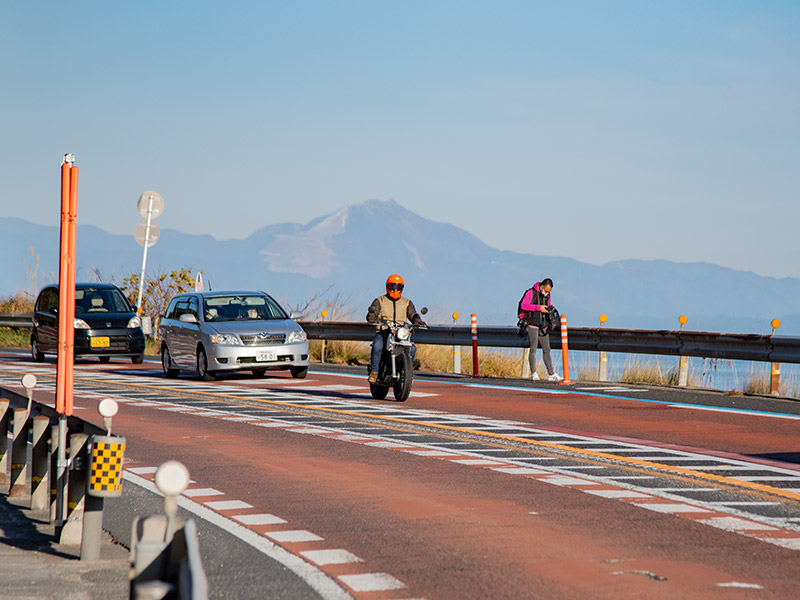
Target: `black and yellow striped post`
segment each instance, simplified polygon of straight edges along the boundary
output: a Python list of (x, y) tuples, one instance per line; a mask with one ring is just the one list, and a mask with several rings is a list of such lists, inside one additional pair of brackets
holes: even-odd
[(100, 559), (104, 499), (120, 497), (122, 493), (122, 483), (124, 456), (126, 441), (124, 437), (94, 435), (91, 439), (88, 453), (89, 459), (88, 476), (86, 482), (86, 502), (83, 519), (83, 532), (81, 542), (81, 560), (96, 561)]

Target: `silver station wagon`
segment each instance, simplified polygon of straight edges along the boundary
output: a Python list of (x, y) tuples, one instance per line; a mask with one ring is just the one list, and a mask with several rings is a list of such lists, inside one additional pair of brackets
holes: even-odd
[(177, 378), (181, 369), (197, 370), (203, 380), (212, 381), (220, 371), (250, 370), (257, 377), (263, 376), (267, 370), (289, 370), (294, 378), (306, 378), (309, 362), (309, 351), (306, 333), (271, 296), (263, 292), (242, 291), (183, 293), (173, 297), (159, 326), (162, 366), (165, 377)]

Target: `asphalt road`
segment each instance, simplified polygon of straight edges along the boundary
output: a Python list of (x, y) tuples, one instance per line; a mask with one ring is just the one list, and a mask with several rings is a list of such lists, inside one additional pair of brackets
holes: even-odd
[[(76, 367), (76, 414), (99, 423), (95, 408), (100, 399), (111, 396), (122, 404), (113, 431), (127, 438), (125, 495), (106, 504), (106, 527), (121, 543), (129, 543), (131, 517), (158, 512), (161, 500), (152, 492), (153, 471), (166, 460), (181, 460), (194, 480), (181, 499), (182, 514), (198, 521), (202, 551), (212, 593), (217, 598), (310, 597), (405, 598), (633, 598), (800, 597), (797, 569), (800, 547), (800, 403), (787, 400), (638, 386), (591, 384), (560, 385), (447, 377), (418, 377), (408, 403), (371, 401), (362, 369), (324, 367), (297, 381), (281, 373), (261, 379), (236, 375), (207, 384), (189, 376), (165, 381), (155, 364), (77, 362)], [(0, 356), (0, 382), (11, 387), (24, 372), (35, 372), (40, 381), (35, 399), (51, 402), (54, 364), (35, 365), (16, 355)]]

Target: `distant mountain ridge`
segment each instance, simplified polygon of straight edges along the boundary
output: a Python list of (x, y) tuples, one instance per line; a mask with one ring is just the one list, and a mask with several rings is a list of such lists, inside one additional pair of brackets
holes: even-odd
[[(597, 266), (562, 257), (495, 250), (469, 233), (450, 224), (431, 221), (405, 209), (393, 200), (370, 200), (315, 219), (304, 225), (292, 223), (267, 225), (246, 238), (219, 241), (208, 235), (195, 235), (162, 229), (160, 241), (148, 251), (148, 272), (186, 267), (202, 273), (214, 289), (233, 288), (265, 289), (292, 307), (325, 290), (339, 291), (356, 309), (351, 319), (361, 319), (371, 299), (382, 293), (386, 275), (398, 271), (406, 280), (406, 294), (419, 306), (428, 305), (435, 320), (449, 322), (451, 312), (461, 312), (463, 324), (474, 311), (482, 324), (513, 324), (515, 307), (522, 291), (545, 276), (554, 279), (553, 301), (573, 326), (592, 327), (599, 325), (598, 315), (608, 314), (608, 327), (655, 329), (677, 329), (679, 314), (688, 315), (687, 329), (747, 333), (769, 333), (772, 318), (782, 320), (781, 335), (800, 335), (800, 278), (770, 278), (706, 263), (624, 260)], [(40, 256), (37, 285), (57, 275), (59, 228), (38, 225), (18, 219), (0, 217), (0, 294), (5, 295), (33, 287), (31, 248)], [(115, 235), (89, 225), (78, 225), (78, 279), (118, 281), (140, 271), (142, 250), (131, 236)]]

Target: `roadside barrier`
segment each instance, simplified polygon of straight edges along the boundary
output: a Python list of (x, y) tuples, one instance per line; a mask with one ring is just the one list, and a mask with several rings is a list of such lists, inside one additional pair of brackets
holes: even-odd
[(479, 375), (478, 359), (477, 326), (477, 316), (474, 312), (471, 316), (471, 339), (472, 347), (473, 369), (473, 377), (478, 377)]
[(562, 314), (560, 318), (561, 320), (561, 330), (562, 352), (562, 357), (563, 377), (562, 384), (571, 384), (572, 382), (569, 376), (569, 366), (568, 337), (567, 320), (566, 315)]
[[(572, 328), (569, 333), (571, 350), (598, 352), (612, 352), (687, 357), (714, 358), (760, 362), (800, 364), (800, 337), (769, 335), (687, 331), (615, 329), (601, 327), (597, 328)], [(431, 325), (427, 329), (415, 331), (414, 341), (419, 344), (444, 345), (455, 346), (475, 343), (476, 347), (528, 348), (528, 340), (517, 335), (517, 328), (508, 326), (482, 326), (478, 338), (473, 340), (471, 327), (451, 325)], [(361, 341), (370, 342), (374, 334), (374, 327), (367, 323), (338, 321), (312, 322), (298, 322), (306, 332), (309, 339)], [(776, 378), (774, 386), (780, 382)]]
[[(461, 345), (454, 345), (453, 348), (454, 373), (461, 374)], [(459, 313), (455, 311), (452, 315), (453, 321), (453, 325), (455, 326), (459, 317)]]
[[(32, 376), (26, 376), (27, 397), (0, 387), (0, 485), (8, 487), (8, 495), (29, 499), (29, 509), (49, 511), (50, 522), (54, 524), (57, 544), (80, 545), (80, 558), (83, 562), (100, 560), (104, 499), (122, 496), (122, 479), (126, 438), (111, 435), (111, 419), (118, 411), (117, 403), (109, 399), (103, 400), (97, 408), (104, 419), (104, 429), (72, 416), (66, 418), (65, 434), (62, 441), (58, 419), (64, 417), (49, 406), (32, 401)], [(156, 475), (156, 484), (165, 496), (166, 517), (160, 516), (137, 519), (133, 524), (134, 542), (131, 546), (131, 598), (141, 599), (177, 597), (195, 600), (206, 600), (208, 594), (194, 522), (177, 519), (177, 497), (188, 485), (188, 472), (185, 479), (175, 476), (173, 467), (162, 472), (163, 467), (178, 463), (165, 463)], [(61, 471), (65, 479), (62, 511), (58, 511), (57, 478)], [(65, 446), (63, 470), (59, 468), (59, 445), (63, 442)]]

